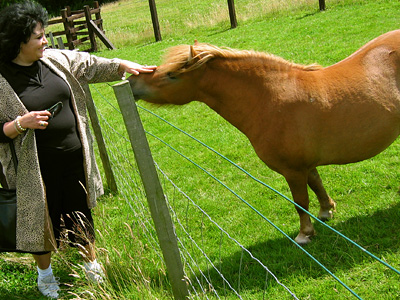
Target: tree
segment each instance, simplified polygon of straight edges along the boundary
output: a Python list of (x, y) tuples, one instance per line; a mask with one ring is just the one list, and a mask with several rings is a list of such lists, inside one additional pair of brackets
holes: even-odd
[[(76, 10), (81, 9), (86, 5), (93, 7), (94, 0), (60, 0), (56, 1), (52, 0), (36, 0), (36, 2), (40, 3), (48, 12), (50, 16), (60, 16), (60, 10), (66, 7), (66, 6), (70, 6), (72, 10)], [(26, 0), (0, 0), (0, 9), (12, 4), (25, 1)], [(106, 3), (115, 2), (115, 0), (98, 0), (100, 5)]]

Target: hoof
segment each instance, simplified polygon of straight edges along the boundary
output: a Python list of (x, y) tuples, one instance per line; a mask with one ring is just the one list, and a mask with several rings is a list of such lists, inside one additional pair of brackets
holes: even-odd
[(309, 244), (311, 241), (311, 236), (309, 236), (299, 233), (297, 237), (295, 238), (295, 242), (302, 246), (305, 245)]
[(321, 221), (327, 221), (333, 218), (334, 211), (335, 213), (336, 211), (336, 204), (337, 203), (333, 202), (333, 206), (328, 210), (322, 210), (322, 208), (319, 212), (318, 217)]
[(333, 218), (333, 212), (332, 210), (324, 211), (321, 210), (319, 213), (318, 218), (322, 221), (327, 221)]

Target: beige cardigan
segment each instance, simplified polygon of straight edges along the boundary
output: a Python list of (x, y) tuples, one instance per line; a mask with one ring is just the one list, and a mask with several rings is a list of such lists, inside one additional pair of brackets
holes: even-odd
[[(55, 241), (48, 213), (44, 186), (41, 176), (37, 153), (34, 129), (30, 129), (13, 140), (18, 158), (18, 168), (16, 176), (8, 143), (0, 143), (0, 160), (8, 187), (17, 189), (17, 220), (16, 241), (18, 250), (35, 252), (55, 250)], [(100, 58), (83, 52), (47, 49), (41, 61), (67, 82), (70, 88), (73, 107), (77, 118), (78, 129), (80, 134), (83, 150), (87, 187), (87, 200), (89, 208), (95, 207), (97, 197), (103, 194), (103, 188), (93, 149), (93, 142), (89, 127), (89, 121), (86, 111), (86, 95), (81, 85), (90, 83), (120, 80), (122, 75), (117, 72), (121, 60)], [(0, 122), (7, 122), (13, 120), (19, 115), (26, 114), (27, 110), (6, 80), (0, 74)], [(57, 168), (57, 161), (53, 166)]]

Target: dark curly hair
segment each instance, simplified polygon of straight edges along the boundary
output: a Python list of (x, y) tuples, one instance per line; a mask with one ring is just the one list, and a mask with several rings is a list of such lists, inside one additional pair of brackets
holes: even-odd
[(0, 63), (9, 62), (16, 58), (20, 51), (21, 43), (27, 43), (29, 40), (37, 25), (40, 24), (44, 27), (47, 27), (48, 16), (47, 11), (38, 3), (30, 1), (25, 1), (20, 3), (16, 3), (9, 6), (0, 11)]

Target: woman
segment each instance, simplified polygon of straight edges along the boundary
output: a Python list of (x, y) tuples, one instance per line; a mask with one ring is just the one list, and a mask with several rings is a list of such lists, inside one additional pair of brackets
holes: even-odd
[[(80, 246), (84, 251), (85, 266), (89, 279), (101, 281), (102, 269), (95, 257), (93, 220), (90, 209), (96, 205), (96, 198), (104, 192), (95, 160), (86, 112), (85, 97), (81, 84), (120, 80), (126, 72), (137, 75), (141, 72), (154, 72), (155, 66), (147, 67), (131, 62), (117, 59), (111, 60), (76, 51), (46, 49), (47, 45), (44, 28), (47, 24), (47, 12), (38, 4), (29, 1), (9, 6), (0, 12), (0, 123), (3, 129), (0, 133), (0, 161), (3, 168), (4, 177), (2, 182), (9, 188), (17, 188), (17, 250), (32, 253), (37, 264), (38, 274), (38, 287), (43, 295), (53, 298), (58, 298), (59, 285), (52, 272), (51, 263), (51, 252), (57, 249), (62, 229), (67, 229), (71, 243)], [(18, 169), (15, 173), (9, 146), (10, 141), (14, 143), (18, 159)], [(58, 103), (57, 111), (53, 114), (46, 109)]]

